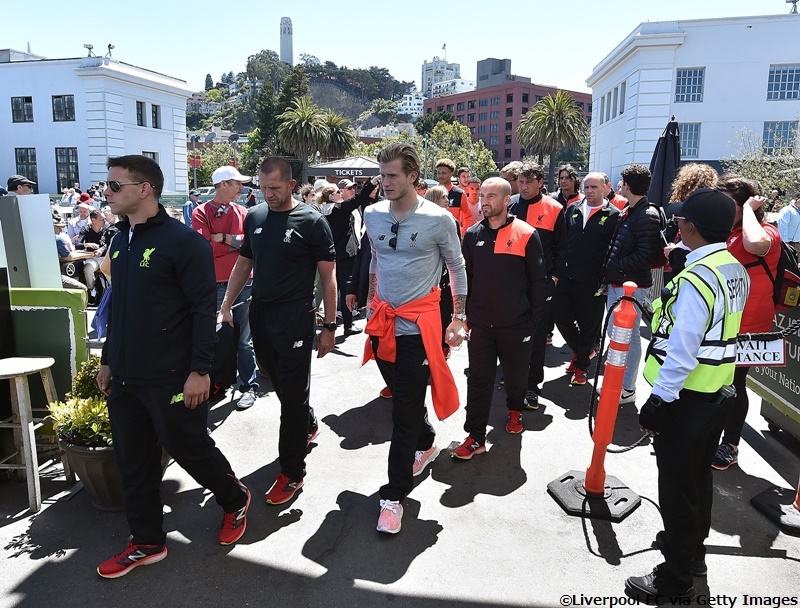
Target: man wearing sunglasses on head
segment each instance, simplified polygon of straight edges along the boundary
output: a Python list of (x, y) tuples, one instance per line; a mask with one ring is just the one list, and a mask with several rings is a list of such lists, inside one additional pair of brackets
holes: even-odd
[(117, 465), (122, 475), (126, 513), (132, 537), (124, 551), (102, 563), (96, 571), (104, 578), (119, 578), (140, 565), (155, 563), (167, 556), (163, 526), (163, 508), (159, 490), (162, 475), (161, 446), (202, 486), (212, 492), (225, 513), (217, 541), (225, 546), (235, 543), (245, 531), (250, 492), (235, 476), (229, 463), (207, 432), (210, 373), (215, 347), (215, 287), (213, 263), (209, 248), (202, 238), (183, 223), (171, 218), (159, 201), (165, 178), (153, 159), (137, 154), (107, 159), (108, 185), (105, 193), (112, 212), (126, 216), (108, 250), (114, 282), (107, 339), (103, 349), (101, 369), (96, 379), (99, 390), (108, 396), (108, 408)]
[(403, 508), (401, 503), (413, 488), (413, 476), (421, 474), (439, 453), (434, 443), (435, 433), (428, 420), (425, 403), (428, 380), (430, 376), (433, 402), (437, 417), (443, 420), (458, 408), (458, 392), (442, 351), (442, 325), (439, 311), (441, 268), (446, 264), (450, 274), (454, 312), (452, 321), (445, 331), (445, 340), (451, 346), (460, 346), (465, 336), (467, 282), (459, 235), (447, 210), (418, 196), (415, 188), (420, 172), (420, 159), (414, 148), (407, 143), (399, 142), (385, 147), (378, 156), (382, 184), (387, 199), (365, 208), (364, 219), (372, 251), (366, 332), (371, 338), (365, 345), (364, 363), (374, 356), (393, 396), (393, 430), (389, 454), (389, 482), (380, 489), (381, 507), (377, 530), (393, 534), (400, 531)]
[[(244, 236), (244, 222), (247, 215), (247, 208), (235, 202), (242, 192), (243, 184), (251, 181), (251, 177), (242, 175), (234, 166), (221, 166), (212, 173), (212, 182), (215, 187), (214, 199), (197, 207), (192, 214), (192, 228), (203, 236), (210, 244), (213, 256), (217, 286), (217, 311), (221, 307), (233, 267), (238, 259)], [(240, 397), (236, 408), (243, 410), (253, 406), (259, 388), (256, 363), (249, 322), (249, 302), (252, 286), (252, 274), (235, 302), (237, 306), (233, 309), (234, 321), (239, 327), (239, 340), (237, 352), (237, 361)]]

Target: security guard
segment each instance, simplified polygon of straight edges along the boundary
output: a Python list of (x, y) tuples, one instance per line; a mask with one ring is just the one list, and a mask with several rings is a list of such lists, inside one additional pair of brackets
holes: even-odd
[(725, 242), (733, 224), (735, 209), (731, 199), (711, 188), (697, 190), (673, 210), (683, 241), (691, 251), (684, 270), (663, 289), (661, 300), (654, 302), (653, 337), (647, 352), (644, 375), (653, 388), (650, 397), (641, 409), (639, 421), (643, 430), (653, 437), (659, 475), (659, 500), (664, 528), (655, 539), (665, 558), (648, 576), (627, 578), (626, 585), (627, 594), (657, 602), (670, 598), (694, 598), (693, 577), (706, 574), (704, 541), (709, 534), (712, 503), (712, 475), (710, 466), (725, 418), (735, 369), (736, 339), (749, 289), (749, 281), (745, 268), (727, 251)]

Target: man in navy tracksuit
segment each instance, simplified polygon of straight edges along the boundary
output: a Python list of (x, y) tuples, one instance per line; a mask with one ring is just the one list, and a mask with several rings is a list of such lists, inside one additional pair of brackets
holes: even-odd
[(554, 300), (554, 319), (560, 333), (573, 352), (573, 356), (565, 371), (572, 375), (570, 383), (579, 385), (586, 384), (591, 352), (601, 328), (605, 305), (605, 297), (598, 294), (603, 272), (603, 264), (617, 225), (619, 210), (604, 198), (604, 177), (598, 173), (589, 173), (584, 180), (585, 199), (570, 206), (566, 211), (567, 242), (564, 269), (558, 283)]
[(523, 432), (522, 411), (526, 405), (528, 366), (533, 335), (544, 300), (545, 284), (545, 267), (541, 243), (537, 231), (528, 224), (508, 213), (507, 205), (511, 197), (511, 185), (503, 178), (490, 178), (483, 183), (480, 190), (480, 204), (485, 219), (466, 230), (461, 249), (465, 259), (469, 292), (466, 307), (470, 331), (468, 388), (465, 429), (469, 434), (462, 444), (451, 453), (454, 457), (466, 460), (485, 451), (485, 437), (493, 391), (496, 364), (498, 357), (504, 373), (508, 412), (507, 432), (515, 434)]
[(539, 164), (525, 163), (520, 170), (517, 179), (519, 194), (512, 197), (508, 206), (508, 212), (534, 227), (541, 241), (544, 257), (546, 277), (545, 288), (545, 301), (532, 342), (526, 398), (530, 409), (538, 409), (539, 386), (544, 380), (544, 363), (548, 337), (553, 327), (553, 299), (556, 284), (563, 270), (563, 256), (566, 245), (566, 238), (564, 208), (554, 199), (540, 193), (544, 182), (544, 170)]
[(123, 479), (126, 513), (132, 536), (126, 549), (98, 566), (98, 573), (105, 578), (119, 578), (138, 566), (159, 561), (168, 555), (162, 525), (163, 511), (159, 488), (161, 481), (161, 446), (201, 485), (210, 490), (225, 513), (217, 540), (225, 546), (234, 543), (244, 534), (250, 492), (235, 476), (230, 465), (207, 432), (209, 375), (214, 356), (216, 285), (211, 252), (206, 241), (189, 227), (170, 217), (158, 202), (163, 186), (163, 174), (155, 161), (143, 156), (131, 155), (108, 159), (108, 186), (105, 193), (113, 213), (126, 215), (109, 249), (113, 286), (110, 318), (97, 385), (106, 395), (117, 464)]

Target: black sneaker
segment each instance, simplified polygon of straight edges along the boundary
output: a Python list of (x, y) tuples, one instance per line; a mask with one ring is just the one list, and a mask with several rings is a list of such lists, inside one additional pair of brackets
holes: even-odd
[(719, 446), (712, 461), (711, 467), (717, 470), (727, 470), (732, 465), (738, 463), (738, 447), (724, 442), (719, 445)]
[(344, 329), (344, 335), (346, 336), (351, 335), (355, 335), (359, 334), (363, 332), (363, 330), (359, 328), (354, 325), (351, 326)]
[(680, 605), (683, 601), (690, 601), (695, 598), (696, 593), (693, 587), (683, 589), (672, 586), (658, 576), (658, 569), (654, 568), (651, 573), (641, 577), (630, 577), (626, 580), (625, 587), (626, 594), (646, 604), (665, 605)]
[(539, 392), (532, 390), (528, 390), (526, 394), (525, 403), (525, 409), (530, 410), (538, 410), (540, 406), (539, 403)]

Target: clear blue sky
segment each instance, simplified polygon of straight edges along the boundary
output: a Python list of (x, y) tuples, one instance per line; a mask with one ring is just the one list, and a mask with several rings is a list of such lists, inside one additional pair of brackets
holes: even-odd
[(83, 43), (93, 43), (96, 54), (104, 54), (109, 43), (115, 44), (114, 58), (185, 80), (193, 90), (202, 89), (207, 72), (217, 81), (224, 71), (244, 72), (247, 57), (265, 48), (279, 52), (279, 25), (282, 15), (293, 20), (295, 62), (303, 52), (352, 68), (385, 67), (398, 79), (419, 82), (422, 60), (445, 56), (441, 46), (446, 43), (448, 60), (461, 64), (462, 78), (475, 79), (476, 61), (489, 57), (512, 59), (512, 72), (531, 78), (533, 82), (586, 91), (585, 81), (596, 64), (641, 22), (788, 13), (790, 6), (783, 0), (641, 0), (581, 0), (527, 3), (466, 0), (444, 3), (415, 0), (401, 2), (303, 0), (295, 3), (252, 2), (141, 0), (131, 3), (103, 3), (92, 0), (32, 0), (24, 11), (33, 17), (22, 27), (5, 27), (0, 34), (0, 47), (25, 51), (29, 42), (32, 52), (51, 58), (84, 56)]

